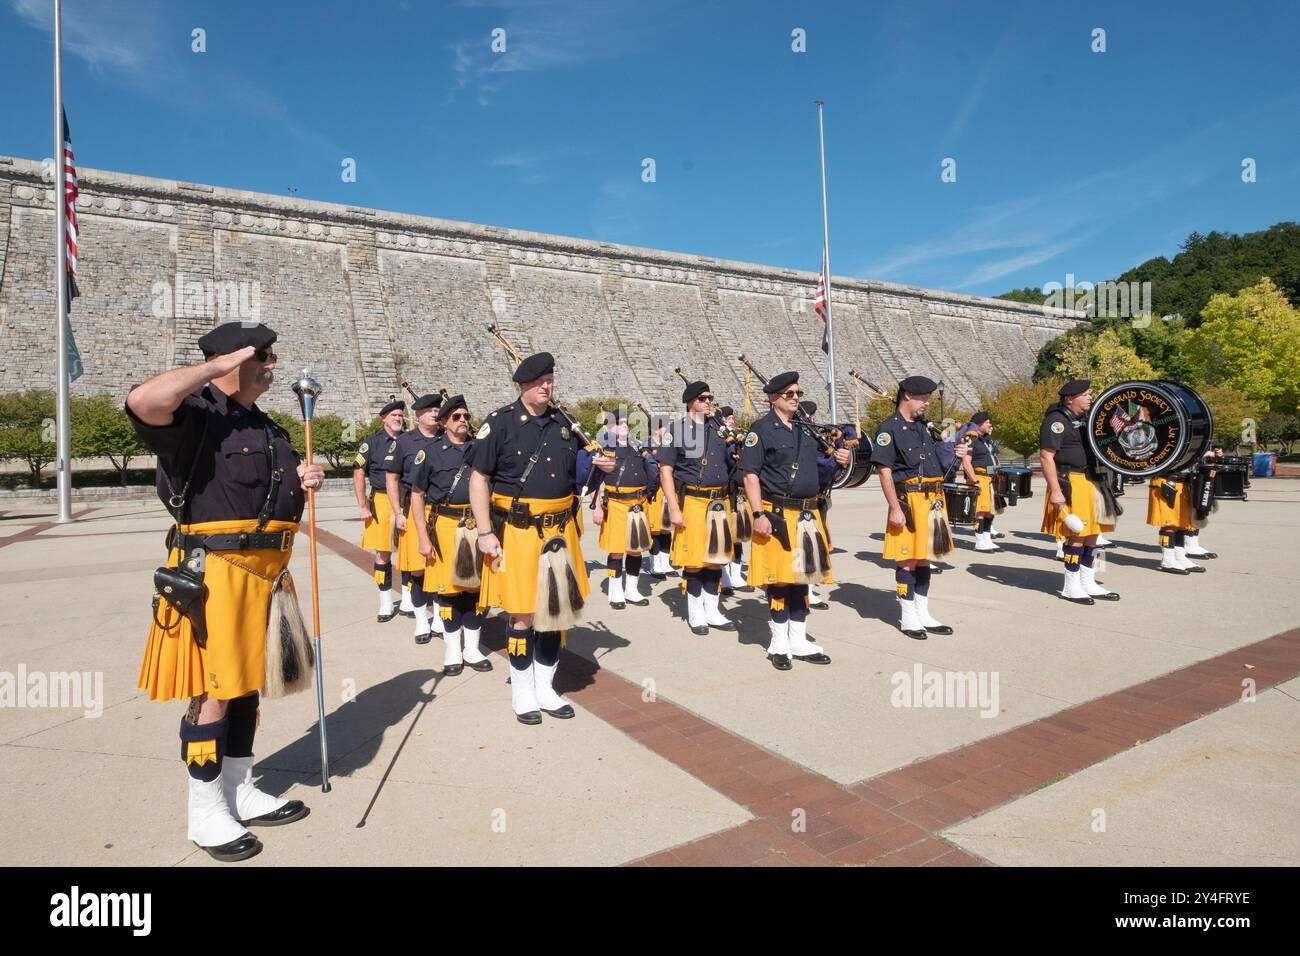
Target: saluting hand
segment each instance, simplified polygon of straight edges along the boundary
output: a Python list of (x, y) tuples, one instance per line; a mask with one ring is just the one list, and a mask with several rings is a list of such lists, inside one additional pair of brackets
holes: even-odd
[(236, 369), (253, 356), (256, 350), (251, 346), (247, 346), (232, 353), (216, 356), (209, 360), (207, 364), (213, 373), (212, 378), (219, 378)]

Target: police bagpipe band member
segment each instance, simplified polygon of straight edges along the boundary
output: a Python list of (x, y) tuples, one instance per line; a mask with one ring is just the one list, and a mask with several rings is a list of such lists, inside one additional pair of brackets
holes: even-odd
[(1211, 483), (1205, 482), (1204, 477), (1198, 475), (1198, 468), (1188, 469), (1151, 478), (1149, 482), (1147, 523), (1157, 528), (1162, 558), (1159, 568), (1162, 572), (1180, 575), (1205, 572), (1206, 568), (1190, 560), (1186, 543), (1188, 536), (1204, 527), (1214, 506)]
[[(723, 567), (722, 595), (730, 595), (737, 591), (748, 592), (754, 589), (747, 583), (743, 566), (744, 545), (752, 539), (753, 517), (740, 482), (732, 481), (732, 527), (734, 540), (732, 560)], [(726, 427), (736, 433), (734, 409), (729, 406), (721, 406), (718, 416)], [(737, 475), (741, 450), (740, 442), (733, 442), (729, 449), (733, 459), (733, 475)]]
[(687, 383), (681, 396), (687, 415), (671, 424), (659, 453), (661, 478), (673, 533), (670, 563), (682, 568), (688, 626), (697, 637), (707, 635), (710, 629), (735, 630), (737, 626), (720, 611), (722, 567), (733, 560), (735, 537), (732, 524), (729, 486), (734, 476), (734, 462), (719, 424), (712, 420), (712, 395), (706, 382), (696, 381)]
[[(625, 410), (620, 408), (611, 426), (606, 429), (605, 452), (614, 457), (614, 469), (607, 478), (599, 471), (593, 477), (595, 484), (593, 521), (600, 529), (598, 545), (607, 555), (607, 597), (611, 609), (623, 609), (625, 605), (646, 606), (650, 600), (639, 591), (639, 580), (643, 564), (643, 555), (648, 553), (652, 543), (649, 515), (650, 499), (659, 487), (657, 461), (631, 437)], [(588, 457), (585, 448), (579, 455)]]
[(1192, 530), (1183, 532), (1184, 550), (1187, 557), (1205, 560), (1218, 558), (1218, 554), (1207, 550), (1200, 545), (1199, 538), (1200, 533), (1208, 523), (1209, 516), (1218, 511), (1218, 503), (1214, 495), (1215, 478), (1218, 467), (1216, 459), (1223, 456), (1222, 449), (1216, 449), (1205, 453), (1196, 472), (1193, 487), (1193, 515)]
[(677, 574), (669, 561), (672, 539), (672, 527), (663, 486), (658, 480), (658, 468), (660, 461), (660, 453), (667, 431), (667, 423), (661, 420), (655, 420), (649, 456), (651, 465), (656, 474), (656, 491), (649, 504), (648, 515), (652, 540), (649, 557), (649, 575), (657, 580)]
[(384, 623), (397, 616), (398, 595), (394, 583), (391, 557), (396, 547), (394, 518), (387, 492), (385, 465), (395, 459), (397, 439), (403, 432), (406, 405), (404, 401), (393, 399), (380, 410), (383, 429), (363, 439), (355, 456), (353, 475), (354, 489), (363, 521), (363, 529), (360, 547), (374, 553), (374, 579), (379, 591), (378, 622)]
[(416, 513), (411, 498), (412, 480), (416, 469), (425, 461), (429, 451), (439, 440), (438, 410), (443, 400), (439, 394), (426, 394), (413, 401), (412, 410), (416, 419), (416, 428), (399, 436), (393, 460), (385, 463), (387, 496), (394, 513), (398, 532), (396, 568), (402, 575), (404, 593), (399, 612), (404, 613), (408, 602), (415, 622), (414, 638), (416, 645), (428, 644), (434, 633), (443, 634), (443, 626), (436, 595), (424, 589), (426, 560), (419, 550), (420, 541), (416, 527), (417, 523), (427, 521), (427, 509)]
[[(830, 534), (828, 521), (832, 487), (838, 469), (843, 466), (835, 455), (823, 454), (818, 457), (818, 471), (821, 501), (821, 516), (828, 543), (830, 545)], [(830, 605), (811, 582), (808, 586), (808, 604), (810, 609), (827, 609)], [(807, 420), (814, 423), (818, 407), (816, 402), (807, 400), (799, 402), (799, 410)], [(842, 435), (833, 442), (836, 449), (847, 448), (845, 436)], [(850, 425), (849, 438), (855, 437)], [(828, 576), (827, 583), (835, 583)]]
[(1064, 584), (1060, 596), (1074, 603), (1092, 606), (1096, 599), (1116, 601), (1120, 596), (1096, 582), (1097, 537), (1102, 530), (1114, 530), (1116, 516), (1104, 482), (1094, 481), (1090, 475), (1095, 466), (1091, 450), (1083, 435), (1093, 398), (1088, 380), (1070, 380), (1059, 389), (1059, 402), (1048, 409), (1040, 429), (1040, 464), (1047, 487), (1041, 531), (1065, 539), (1063, 545)]
[[(900, 611), (900, 628), (906, 636), (922, 641), (929, 634), (949, 635), (954, 630), (930, 616), (928, 602), (932, 571), (930, 561), (950, 554), (953, 546), (943, 490), (945, 472), (940, 460), (938, 447), (923, 416), (938, 383), (924, 376), (910, 376), (901, 381), (895, 396), (896, 411), (883, 422), (874, 437), (871, 460), (877, 471), (888, 508), (883, 557), (896, 562), (895, 582)], [(969, 455), (969, 445), (961, 441), (953, 447), (956, 460)]]
[(962, 466), (967, 478), (968, 484), (978, 489), (976, 504), (976, 540), (974, 550), (983, 553), (998, 553), (1003, 550), (993, 543), (992, 527), (995, 514), (1000, 513), (1006, 505), (993, 487), (998, 465), (995, 447), (990, 437), (993, 430), (992, 418), (987, 411), (978, 411), (958, 431), (958, 440), (964, 440), (970, 445), (970, 453)]
[(796, 421), (799, 411), (798, 372), (784, 372), (772, 377), (762, 386), (771, 406), (768, 414), (753, 424), (744, 439), (740, 462), (746, 497), (754, 517), (748, 576), (751, 585), (767, 589), (770, 638), (766, 656), (777, 670), (791, 670), (791, 659), (816, 664), (829, 664), (831, 659), (807, 637), (810, 584), (831, 578), (830, 546), (821, 515), (821, 458), (829, 458), (842, 466), (849, 462), (849, 450), (842, 449), (826, 455), (809, 427)]
[(188, 838), (221, 862), (253, 857), (263, 846), (247, 827), (285, 825), (308, 815), (302, 801), (281, 799), (258, 790), (251, 781), (260, 696), (279, 697), (311, 685), (315, 658), (287, 567), (305, 503), (304, 488), (320, 488), (324, 470), (300, 462), (285, 432), (254, 404), (273, 382), (275, 332), (264, 325), (222, 324), (198, 339), (205, 362), (165, 372), (130, 390), (124, 407), (142, 443), (158, 458), (157, 491), (175, 522), (167, 535), (168, 564), (156, 571), (153, 618), (137, 685), (153, 700), (188, 699), (189, 705), (180, 725), (181, 755), (188, 774)]
[(421, 588), (437, 601), (444, 645), (444, 675), (458, 676), (466, 664), (480, 673), (492, 670), (492, 663), (480, 650), (481, 619), (477, 606), (481, 582), (477, 530), (469, 499), (470, 476), (474, 441), (469, 437), (470, 415), (464, 395), (449, 396), (438, 409), (441, 437), (425, 451), (426, 457), (414, 470), (411, 490), (412, 514), (428, 514), (427, 519), (413, 524), (420, 554), (426, 559)]
[[(578, 472), (578, 452), (582, 442), (570, 419), (552, 404), (555, 359), (544, 351), (522, 360), (512, 376), (520, 391), (519, 400), (490, 414), (476, 434), (470, 495), (483, 561), (479, 610), (495, 605), (512, 617), (507, 640), (513, 710), (521, 724), (540, 725), (543, 713), (562, 719), (574, 717), (574, 708), (552, 689), (565, 630), (578, 620), (590, 590), (576, 520), (583, 477)], [(601, 455), (593, 458), (593, 467), (607, 474), (614, 469), (614, 459)]]

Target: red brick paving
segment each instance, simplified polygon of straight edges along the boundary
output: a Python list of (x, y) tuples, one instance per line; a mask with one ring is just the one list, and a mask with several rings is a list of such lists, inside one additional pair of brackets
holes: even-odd
[[(756, 819), (737, 827), (631, 862), (633, 866), (838, 865), (905, 866), (985, 866), (987, 862), (947, 842), (938, 833), (955, 823), (987, 811), (1241, 699), (1243, 678), (1254, 679), (1257, 692), (1300, 675), (1300, 628), (1197, 663), (991, 737), (845, 787), (765, 749), (660, 697), (646, 701), (641, 687), (576, 654), (564, 654), (556, 680), (570, 699), (748, 810)], [(317, 529), (317, 541), (370, 575), (371, 555), (334, 534)]]

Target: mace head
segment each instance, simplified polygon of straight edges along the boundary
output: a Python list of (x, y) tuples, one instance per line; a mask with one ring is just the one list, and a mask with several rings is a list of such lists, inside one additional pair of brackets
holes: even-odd
[(316, 399), (322, 390), (322, 386), (319, 381), (312, 377), (308, 368), (304, 368), (301, 377), (293, 383), (292, 388), (299, 400), (304, 421), (312, 421), (314, 414)]

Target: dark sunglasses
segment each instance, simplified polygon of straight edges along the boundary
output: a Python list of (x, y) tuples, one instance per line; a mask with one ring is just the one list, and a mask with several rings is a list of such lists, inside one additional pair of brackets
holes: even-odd
[(449, 420), (455, 421), (458, 420), (468, 420), (470, 416), (466, 413), (462, 412), (456, 412), (449, 416)]
[(712, 401), (714, 396), (709, 393), (704, 393), (696, 397), (698, 401)]
[(264, 363), (270, 360), (279, 358), (276, 354), (269, 349), (259, 349), (255, 351), (254, 356), (258, 361)]
[(781, 397), (786, 399), (797, 398), (802, 398), (806, 393), (802, 390), (795, 389), (797, 390), (792, 390), (781, 393)]

